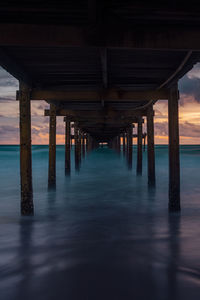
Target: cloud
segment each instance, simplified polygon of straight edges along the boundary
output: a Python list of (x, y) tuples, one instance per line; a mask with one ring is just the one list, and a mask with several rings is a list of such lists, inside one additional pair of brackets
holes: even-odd
[[(49, 108), (49, 104), (44, 101), (42, 101), (44, 102), (37, 106), (37, 109), (40, 110), (44, 111), (44, 109), (48, 109)], [(40, 100), (40, 102), (41, 102), (41, 101)]]
[(0, 104), (3, 103), (11, 102), (12, 100), (12, 102), (15, 101), (16, 101), (16, 96), (14, 95), (10, 96), (0, 96)]
[(9, 125), (1, 125), (0, 128), (0, 143), (5, 144), (18, 144), (19, 142), (19, 128)]
[(187, 73), (187, 77), (190, 79), (195, 78), (199, 78), (200, 80), (200, 63), (197, 63), (192, 69), (192, 70)]
[(164, 112), (163, 112), (156, 107), (158, 106), (155, 106), (154, 109), (156, 119), (167, 119), (168, 117), (165, 110)]
[(199, 63), (195, 65), (192, 70), (185, 75), (179, 82), (179, 88), (181, 99), (180, 104), (184, 106), (185, 102), (190, 100), (200, 102), (200, 63)]
[(154, 129), (155, 127), (155, 135), (158, 136), (167, 136), (168, 134), (168, 123), (166, 122), (162, 122), (158, 123), (160, 122), (155, 122)]
[(194, 78), (190, 79), (189, 77), (185, 76), (180, 80), (179, 87), (180, 93), (183, 94), (183, 98), (185, 96), (189, 96), (195, 98), (193, 99), (200, 103), (200, 78)]
[(13, 127), (14, 126), (5, 125), (1, 125), (0, 128), (0, 134), (4, 134), (10, 132), (15, 133), (19, 131), (19, 128)]
[[(180, 135), (186, 140), (190, 139), (199, 142), (200, 134), (200, 118), (198, 114), (200, 107), (200, 64), (197, 64), (190, 72), (181, 79), (179, 83), (180, 96)], [(0, 143), (19, 143), (19, 130), (18, 126), (19, 120), (19, 104), (16, 100), (16, 89), (18, 89), (18, 81), (0, 67)], [(31, 109), (32, 113), (32, 140), (33, 144), (40, 144), (38, 143), (47, 144), (48, 142), (49, 128), (49, 118), (44, 116), (44, 110), (50, 106), (46, 102), (38, 101), (32, 101)], [(154, 108), (155, 110), (155, 134), (157, 141), (159, 139), (166, 143), (168, 134), (168, 112), (168, 102), (164, 100), (157, 102)], [(64, 143), (64, 138), (65, 126), (63, 122), (63, 118), (59, 117), (57, 119), (57, 143)], [(146, 123), (143, 128), (146, 132)]]
[(19, 85), (17, 80), (13, 77), (7, 72), (4, 69), (0, 67), (0, 103), (2, 103), (14, 101), (16, 100), (16, 90), (17, 90)]
[(7, 87), (16, 88), (14, 89), (18, 88), (18, 81), (11, 75), (2, 68), (0, 66), (0, 87)]
[[(181, 123), (179, 125), (179, 132), (180, 136), (185, 137), (196, 138), (200, 138), (200, 125), (191, 123), (186, 121), (187, 122)], [(169, 123), (165, 122), (158, 123), (156, 121), (155, 126), (155, 136), (167, 136), (168, 134), (168, 124)]]
[(179, 127), (180, 135), (186, 137), (198, 137), (199, 139), (200, 135), (200, 125), (195, 124), (188, 122), (184, 122), (184, 123), (179, 125)]

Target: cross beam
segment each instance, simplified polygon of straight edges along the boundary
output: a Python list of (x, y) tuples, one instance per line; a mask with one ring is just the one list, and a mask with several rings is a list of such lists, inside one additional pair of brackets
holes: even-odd
[[(101, 100), (110, 101), (118, 101), (129, 100), (133, 101), (162, 100), (167, 100), (169, 96), (169, 90), (167, 89), (154, 90), (138, 91), (127, 91), (112, 89), (105, 90), (100, 92), (98, 91), (72, 91), (52, 90), (48, 90), (32, 89), (30, 96), (30, 100), (35, 100), (58, 101), (71, 101), (69, 102), (76, 101), (103, 101)], [(17, 93), (17, 100), (19, 99), (18, 92)], [(102, 98), (103, 95), (103, 100)]]
[(193, 50), (200, 51), (200, 31), (198, 27), (184, 27), (161, 25), (160, 26), (152, 25), (143, 28), (132, 26), (118, 22), (114, 24), (102, 24), (93, 30), (87, 26), (57, 25), (13, 24), (4, 23), (0, 24), (0, 46), (24, 46), (67, 47), (71, 46), (80, 47), (117, 47), (139, 49), (178, 50)]
[[(56, 114), (58, 116), (66, 116), (69, 118), (77, 118), (85, 120), (90, 120), (103, 119), (101, 120), (115, 119), (118, 121), (123, 120), (121, 121), (128, 119), (126, 118), (130, 118), (130, 119), (144, 116), (148, 115), (146, 110), (136, 111), (127, 110), (119, 111), (110, 110), (94, 111), (78, 111), (62, 109), (57, 109)], [(45, 117), (46, 116), (50, 116), (50, 112), (47, 108), (44, 112)]]

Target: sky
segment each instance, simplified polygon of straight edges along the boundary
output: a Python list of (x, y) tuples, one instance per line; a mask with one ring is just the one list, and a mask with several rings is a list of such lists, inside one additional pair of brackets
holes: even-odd
[[(192, 70), (183, 77), (179, 82), (180, 99), (179, 102), (179, 112), (180, 144), (200, 144), (200, 63), (194, 66)], [(19, 104), (16, 100), (16, 90), (18, 90), (18, 81), (3, 69), (0, 66), (0, 144), (19, 144)], [(50, 106), (44, 101), (32, 101), (31, 105), (32, 123), (32, 144), (48, 144), (48, 134), (49, 122), (48, 117), (44, 117), (44, 109)], [(155, 144), (168, 144), (168, 110), (167, 108), (168, 104), (166, 100), (159, 101), (154, 105), (155, 117)], [(57, 144), (64, 144), (64, 126), (63, 117), (57, 117)], [(146, 130), (146, 124), (143, 129)]]

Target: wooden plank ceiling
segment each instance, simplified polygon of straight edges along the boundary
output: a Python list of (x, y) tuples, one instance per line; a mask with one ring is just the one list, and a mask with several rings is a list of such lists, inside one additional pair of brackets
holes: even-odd
[[(99, 101), (79, 101), (78, 97), (75, 101), (60, 101), (56, 99), (48, 102), (58, 105), (58, 109), (84, 110), (89, 111), (102, 110), (101, 120), (104, 113), (109, 110), (134, 110), (147, 105), (150, 99), (136, 100), (132, 101), (123, 98), (122, 101), (110, 101), (104, 97), (106, 91), (110, 90), (125, 91), (139, 91), (158, 90), (164, 88), (168, 88), (187, 72), (199, 60), (200, 52), (182, 49), (144, 49), (113, 47), (89, 46), (55, 46), (21, 45), (15, 45), (17, 39), (13, 35), (13, 46), (11, 37), (11, 43), (7, 44), (2, 42), (6, 36), (6, 31), (0, 38), (0, 64), (20, 80), (28, 80), (35, 89), (74, 91), (98, 91), (101, 96)], [(65, 3), (57, 1), (26, 1), (2, 0), (0, 10), (0, 24), (9, 24), (13, 25), (26, 24), (50, 26), (56, 25), (61, 26), (69, 25), (87, 28), (87, 32), (93, 33), (96, 45), (101, 44), (102, 38), (101, 34), (106, 31), (106, 26), (116, 27), (115, 35), (120, 39), (120, 32), (117, 31), (121, 24), (132, 29), (137, 28), (138, 32), (148, 32), (153, 25), (154, 30), (160, 26), (182, 28), (200, 28), (200, 1), (192, 0), (186, 5), (181, 1), (163, 1), (159, 4), (155, 1), (130, 1), (126, 0), (108, 1), (65, 1)], [(115, 125), (107, 122), (97, 123), (93, 119), (87, 127), (92, 132), (96, 131), (97, 135), (102, 136), (102, 130), (106, 131), (106, 125), (108, 131), (116, 132), (122, 130), (130, 123), (130, 118), (124, 123), (115, 121)], [(51, 35), (51, 27), (49, 27), (49, 35)], [(163, 39), (168, 38), (162, 35)]]

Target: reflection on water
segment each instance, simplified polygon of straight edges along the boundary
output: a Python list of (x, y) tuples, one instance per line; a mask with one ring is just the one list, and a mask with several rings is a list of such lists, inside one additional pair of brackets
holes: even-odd
[(79, 173), (75, 172), (74, 157), (74, 151), (72, 155), (71, 176), (65, 176), (64, 163), (64, 147), (57, 147), (57, 190), (48, 190), (47, 176), (48, 170), (48, 148), (43, 146), (33, 147), (33, 172), (34, 186), (35, 216), (20, 218), (19, 213), (19, 180), (18, 176), (19, 166), (19, 153), (17, 147), (0, 147), (1, 176), (0, 181), (1, 195), (0, 216), (0, 299), (5, 300), (32, 299), (84, 299), (98, 300), (107, 299), (134, 299), (171, 300), (200, 299), (200, 265), (199, 261), (200, 233), (200, 207), (199, 196), (200, 192), (198, 175), (200, 164), (200, 146), (182, 147), (181, 152), (182, 174), (182, 214), (168, 214), (167, 207), (168, 164), (166, 147), (156, 147), (156, 153), (157, 185), (155, 189), (148, 189), (146, 170), (146, 156), (144, 156), (144, 168), (142, 176), (136, 176), (136, 148), (133, 152), (133, 169), (128, 171), (125, 157), (106, 148), (100, 148), (90, 153), (82, 162)]

